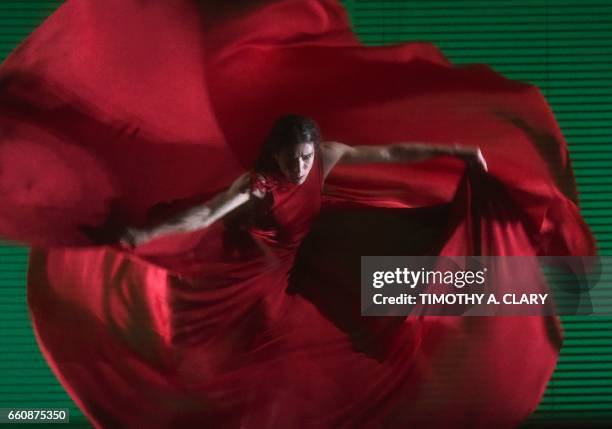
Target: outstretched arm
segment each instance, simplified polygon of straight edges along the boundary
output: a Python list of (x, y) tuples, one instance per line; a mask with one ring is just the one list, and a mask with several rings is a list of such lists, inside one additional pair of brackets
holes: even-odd
[[(236, 180), (229, 189), (216, 195), (214, 198), (203, 204), (195, 206), (154, 227), (145, 229), (128, 228), (121, 240), (121, 243), (131, 247), (143, 244), (153, 239), (166, 235), (193, 231), (207, 227), (241, 205), (245, 204), (251, 197), (251, 193), (248, 186), (249, 176), (247, 172)], [(262, 196), (254, 193), (258, 197)]]
[(418, 162), (440, 155), (449, 155), (458, 157), (467, 162), (475, 164), (487, 171), (487, 164), (479, 148), (471, 146), (465, 146), (457, 144), (447, 145), (436, 145), (420, 143), (400, 143), (381, 146), (350, 146), (336, 142), (322, 142), (321, 146), (325, 172), (325, 176), (337, 163), (346, 164), (379, 163), (395, 163)]

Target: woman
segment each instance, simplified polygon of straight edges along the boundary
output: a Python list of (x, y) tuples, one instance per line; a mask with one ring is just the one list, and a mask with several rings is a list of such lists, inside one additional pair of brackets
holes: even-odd
[(158, 237), (169, 234), (188, 232), (207, 227), (233, 210), (249, 202), (251, 198), (264, 199), (275, 186), (285, 183), (299, 186), (305, 183), (313, 167), (322, 171), (322, 181), (328, 175), (336, 164), (395, 163), (419, 162), (434, 156), (444, 155), (455, 156), (486, 171), (487, 167), (485, 160), (479, 148), (456, 145), (432, 145), (409, 143), (380, 146), (350, 146), (336, 142), (322, 142), (318, 125), (311, 119), (296, 115), (289, 115), (279, 118), (275, 123), (258, 160), (253, 174), (245, 173), (237, 179), (227, 191), (221, 193), (205, 204), (194, 207), (166, 222), (148, 229), (129, 228), (121, 241), (128, 246), (140, 245)]

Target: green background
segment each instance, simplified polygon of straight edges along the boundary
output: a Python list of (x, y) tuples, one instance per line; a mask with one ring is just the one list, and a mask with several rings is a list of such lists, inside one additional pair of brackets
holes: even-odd
[[(489, 1), (467, 0), (424, 0), (384, 1), (344, 0), (356, 32), (364, 44), (375, 45), (412, 41), (435, 42), (452, 61), (459, 64), (486, 63), (508, 77), (537, 84), (549, 100), (568, 142), (580, 192), (582, 213), (596, 235), (601, 255), (612, 255), (612, 143), (612, 0), (507, 0)], [(28, 249), (0, 244), (0, 407), (54, 407), (71, 408), (71, 427), (91, 427), (60, 386), (42, 358), (35, 341), (28, 316), (25, 295), (25, 283)], [(574, 316), (561, 318), (567, 335), (557, 368), (541, 404), (526, 426), (538, 426), (544, 422), (591, 421), (612, 421), (612, 317)], [(42, 1), (26, 0), (20, 1), (2, 0), (0, 4), (0, 59), (4, 59), (15, 46), (62, 2), (55, 0)]]

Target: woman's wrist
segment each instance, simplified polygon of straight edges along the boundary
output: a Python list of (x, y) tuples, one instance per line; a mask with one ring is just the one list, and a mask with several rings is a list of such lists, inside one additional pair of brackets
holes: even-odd
[(485, 172), (489, 170), (485, 159), (479, 147), (475, 146), (465, 146), (458, 144), (453, 144), (452, 146), (451, 153), (466, 162), (470, 166), (478, 166), (484, 170)]
[(455, 143), (451, 145), (449, 152), (450, 155), (461, 157), (463, 158), (467, 156), (474, 156), (477, 152), (477, 148), (470, 146), (466, 146), (456, 143)]
[(153, 235), (151, 231), (148, 231), (143, 229), (133, 228), (127, 227), (120, 241), (122, 243), (130, 247), (134, 247), (138, 246), (151, 239)]

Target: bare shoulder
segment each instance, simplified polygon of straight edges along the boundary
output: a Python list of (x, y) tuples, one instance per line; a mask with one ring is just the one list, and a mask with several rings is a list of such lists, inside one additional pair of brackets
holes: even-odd
[(253, 197), (261, 200), (262, 199), (266, 196), (266, 192), (258, 189), (255, 189), (251, 194)]
[(343, 155), (353, 149), (349, 146), (343, 143), (335, 141), (326, 141), (320, 143), (321, 152), (323, 157), (323, 162), (330, 162), (334, 163), (338, 161)]
[(268, 191), (267, 190), (270, 186), (268, 178), (262, 174), (254, 173), (253, 182), (250, 191), (250, 195), (258, 199), (263, 199), (266, 195)]
[(265, 176), (251, 171), (247, 171), (238, 177), (227, 190), (224, 195), (225, 199), (237, 197), (242, 198), (243, 195), (247, 195), (250, 197), (254, 197), (261, 199), (265, 197), (268, 184)]
[(324, 175), (327, 176), (331, 170), (338, 162), (344, 155), (352, 149), (351, 147), (343, 143), (335, 141), (325, 141), (320, 143), (321, 152), (324, 171)]
[(324, 152), (339, 152), (346, 151), (346, 150), (351, 147), (343, 143), (335, 141), (324, 141), (320, 143), (321, 150)]

